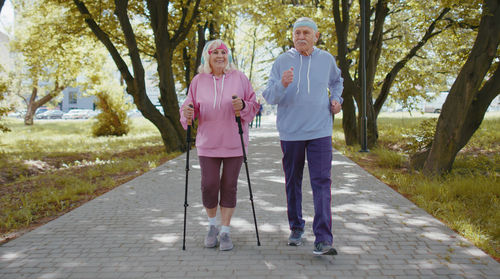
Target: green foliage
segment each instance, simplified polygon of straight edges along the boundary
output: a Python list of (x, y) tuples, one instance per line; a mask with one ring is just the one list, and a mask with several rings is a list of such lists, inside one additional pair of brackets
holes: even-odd
[(431, 119), (426, 119), (422, 121), (418, 127), (412, 131), (410, 133), (407, 137), (409, 143), (406, 148), (408, 153), (413, 154), (422, 151), (431, 147), (434, 137), (437, 122), (437, 118), (429, 118)]
[(92, 128), (92, 132), (94, 136), (120, 136), (125, 135), (129, 132), (130, 128), (128, 124), (126, 111), (123, 108), (123, 100), (120, 104), (119, 99), (114, 99), (109, 95), (105, 93), (97, 93), (98, 100), (96, 104), (101, 111), (101, 112), (97, 117), (97, 122), (95, 122)]
[(3, 73), (3, 68), (0, 64), (0, 132), (8, 132), (11, 130), (3, 123), (2, 118), (4, 118), (11, 110), (12, 112), (12, 106), (8, 105), (5, 100), (8, 93), (8, 89), (7, 80), (4, 78)]
[(401, 168), (405, 166), (408, 157), (403, 154), (382, 148), (377, 147), (370, 151), (373, 154), (377, 157), (377, 165), (383, 168), (393, 169), (397, 169)]
[(95, 55), (103, 47), (96, 44), (95, 40), (89, 36), (88, 30), (76, 26), (65, 8), (49, 1), (38, 1), (25, 0), (13, 2), (16, 13), (16, 19), (13, 39), (10, 42), (10, 50), (15, 57), (15, 72), (9, 78), (10, 90), (23, 99), (26, 104), (27, 111), (24, 122), (28, 125), (34, 124), (32, 120), (35, 109), (43, 105), (56, 106), (62, 99), (62, 91), (68, 87), (89, 87), (82, 83), (84, 72), (97, 72), (101, 65), (96, 66), (95, 61), (100, 59)]
[[(11, 131), (5, 124), (4, 122), (3, 124), (2, 118), (4, 118), (12, 109), (9, 107), (0, 107), (0, 132), (6, 133)], [(0, 99), (2, 99), (2, 93), (0, 93)]]

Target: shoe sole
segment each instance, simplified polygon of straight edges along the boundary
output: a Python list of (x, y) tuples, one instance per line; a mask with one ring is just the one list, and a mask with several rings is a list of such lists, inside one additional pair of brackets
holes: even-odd
[(217, 242), (215, 245), (211, 246), (205, 244), (205, 248), (216, 248), (218, 244)]
[(313, 251), (313, 254), (318, 255), (336, 255), (338, 254), (336, 250), (333, 248), (329, 249), (329, 250), (324, 252), (320, 251)]
[(303, 243), (301, 242), (288, 242), (288, 246), (302, 246)]
[(235, 247), (233, 246), (229, 248), (220, 248), (219, 246), (220, 251), (229, 251), (233, 249)]

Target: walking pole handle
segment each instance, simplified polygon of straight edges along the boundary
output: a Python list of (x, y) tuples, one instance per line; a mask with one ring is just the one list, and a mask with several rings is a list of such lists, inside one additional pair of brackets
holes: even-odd
[[(190, 126), (192, 125), (192, 118), (191, 118), (187, 120), (187, 125)], [(191, 104), (187, 105), (191, 108), (193, 108), (193, 105)]]
[[(241, 111), (237, 110), (235, 112), (236, 117), (240, 117), (240, 112)], [(232, 97), (233, 101), (235, 99), (237, 99), (237, 97), (238, 96), (234, 95)]]

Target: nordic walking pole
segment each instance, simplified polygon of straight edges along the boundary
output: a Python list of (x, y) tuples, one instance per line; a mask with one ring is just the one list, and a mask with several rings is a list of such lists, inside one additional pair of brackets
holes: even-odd
[[(241, 121), (240, 112), (239, 110), (235, 112), (236, 123), (237, 121), (238, 125), (239, 131), (240, 136), (243, 154), (246, 172), (248, 184), (250, 199), (251, 202), (254, 221), (256, 233), (257, 241), (257, 245), (260, 246), (260, 242), (256, 217), (254, 205), (253, 200), (253, 196), (251, 188), (251, 184), (250, 179), (248, 167), (247, 158), (244, 145), (243, 135), (243, 131)], [(233, 94), (232, 99), (236, 99), (237, 97), (238, 96), (234, 95)]]
[[(189, 163), (189, 155), (191, 144), (191, 131), (192, 121), (190, 118), (187, 123), (187, 145), (186, 166), (185, 171), (186, 169), (185, 186), (185, 191), (184, 212), (184, 222), (183, 243), (183, 248), (181, 249), (185, 250), (185, 245), (186, 227), (186, 223), (187, 207), (189, 206), (187, 202), (188, 190), (188, 183)], [(190, 103), (189, 107), (191, 108), (193, 107)]]

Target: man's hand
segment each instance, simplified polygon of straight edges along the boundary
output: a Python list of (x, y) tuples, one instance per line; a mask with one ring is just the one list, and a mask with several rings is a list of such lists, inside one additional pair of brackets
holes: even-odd
[(341, 108), (342, 108), (340, 103), (339, 103), (335, 100), (333, 100), (331, 104), (331, 109), (330, 107), (332, 114), (336, 114), (340, 112)]
[(294, 77), (293, 71), (293, 67), (292, 67), (284, 72), (283, 73), (281, 82), (286, 89), (290, 83), (293, 82), (293, 75)]

